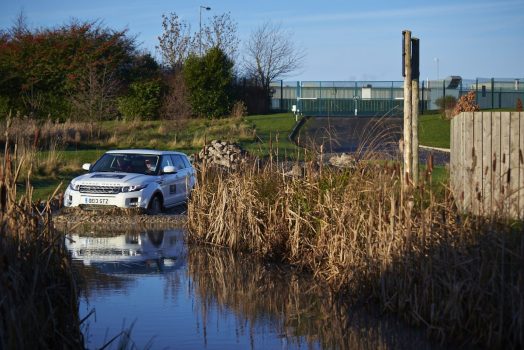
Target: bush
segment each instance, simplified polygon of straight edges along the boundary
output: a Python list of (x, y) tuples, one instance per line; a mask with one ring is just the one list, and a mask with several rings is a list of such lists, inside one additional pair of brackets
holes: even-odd
[(236, 101), (233, 106), (231, 112), (231, 116), (235, 118), (240, 118), (248, 115), (247, 110), (247, 108), (244, 102), (242, 101)]
[(189, 92), (189, 99), (193, 112), (200, 116), (204, 116), (210, 118), (215, 118), (228, 115), (230, 111), (230, 107), (233, 93), (233, 63), (225, 54), (221, 49), (216, 47), (211, 49), (202, 57), (193, 55), (188, 58), (183, 68), (183, 72), (185, 83)]
[(10, 102), (8, 97), (0, 95), (0, 119), (7, 117), (8, 112), (9, 114), (10, 108)]
[(186, 119), (190, 116), (192, 112), (189, 102), (189, 93), (182, 75), (179, 72), (166, 77), (165, 82), (167, 86), (167, 91), (164, 97), (163, 96), (162, 106), (160, 110), (160, 115), (162, 119), (175, 120), (179, 121)]
[(439, 109), (441, 113), (445, 115), (448, 119), (451, 115), (451, 112), (455, 106), (457, 102), (457, 99), (453, 96), (448, 95), (441, 97), (436, 100), (435, 103)]
[(516, 107), (516, 111), (520, 112), (524, 111), (523, 110), (522, 100), (519, 98), (517, 98)]
[(70, 117), (71, 107), (69, 97), (76, 94), (90, 78), (90, 73), (94, 72), (99, 77), (104, 76), (116, 81), (124, 80), (129, 75), (128, 68), (136, 53), (134, 38), (128, 36), (126, 30), (118, 31), (103, 26), (101, 22), (80, 22), (72, 19), (68, 24), (52, 28), (43, 28), (32, 30), (24, 27), (17, 30), (0, 31), (0, 95), (10, 98), (10, 108), (15, 111), (19, 110), (22, 114), (44, 119), (50, 114), (63, 120)]
[(141, 81), (130, 84), (130, 90), (128, 95), (120, 98), (118, 98), (118, 110), (126, 119), (139, 118), (152, 119), (158, 116), (158, 111), (160, 106), (161, 88), (160, 81), (155, 80), (151, 81)]
[(480, 109), (479, 105), (475, 103), (476, 99), (475, 93), (474, 91), (470, 91), (465, 95), (461, 96), (454, 109), (453, 110), (453, 116), (457, 115), (462, 112), (470, 112), (479, 111)]

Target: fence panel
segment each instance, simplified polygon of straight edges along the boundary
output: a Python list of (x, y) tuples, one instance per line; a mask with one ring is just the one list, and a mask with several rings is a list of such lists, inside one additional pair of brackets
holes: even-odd
[(509, 165), (510, 165), (508, 174), (509, 180), (509, 193), (510, 217), (518, 217), (519, 211), (519, 197), (518, 193), (519, 189), (519, 153), (520, 123), (519, 114), (513, 111), (510, 115), (510, 136)]
[(500, 215), (507, 217), (524, 219), (524, 161), (523, 157), (524, 143), (524, 112), (471, 112), (461, 114), (453, 119), (451, 125), (451, 187), (457, 200), (458, 207), (463, 211), (472, 213), (476, 215)]
[(491, 140), (493, 156), (492, 179), (493, 183), (492, 202), (492, 213), (498, 210), (501, 204), (501, 175), (500, 177), (501, 169), (501, 124), (501, 112), (494, 112), (492, 115), (492, 135), (493, 135)]
[(472, 152), (472, 175), (475, 180), (471, 183), (472, 191), (471, 199), (473, 212), (478, 215), (481, 215), (483, 207), (482, 202), (482, 190), (483, 181), (482, 177), (483, 161), (482, 153), (483, 145), (483, 115), (476, 113), (472, 113), (474, 141)]
[[(519, 189), (523, 189), (524, 189), (524, 158), (523, 154), (524, 150), (524, 120), (521, 119), (519, 115), (519, 120), (520, 124), (519, 125), (519, 154), (518, 158), (519, 170)], [(524, 190), (519, 190), (519, 217), (524, 218)]]
[(492, 117), (491, 112), (486, 112), (482, 114), (482, 140), (485, 141), (482, 145), (482, 188), (483, 186), (482, 195), (482, 209), (483, 213), (487, 213), (491, 212), (492, 204), (492, 191), (493, 179), (492, 175), (493, 171), (492, 141), (491, 143), (492, 135)]
[(462, 156), (464, 161), (463, 163), (465, 167), (463, 176), (467, 180), (462, 181), (464, 186), (464, 206), (468, 208), (472, 209), (472, 205), (471, 197), (474, 192), (473, 181), (473, 161), (474, 157), (472, 155), (474, 143), (473, 112), (465, 112), (463, 118), (463, 126), (464, 130), (463, 133), (464, 143), (468, 148), (468, 154), (463, 154)]
[(503, 211), (508, 213), (509, 209), (509, 196), (510, 160), (510, 112), (501, 112), (501, 154), (502, 158), (501, 175), (500, 173), (501, 181), (501, 190), (503, 197)]

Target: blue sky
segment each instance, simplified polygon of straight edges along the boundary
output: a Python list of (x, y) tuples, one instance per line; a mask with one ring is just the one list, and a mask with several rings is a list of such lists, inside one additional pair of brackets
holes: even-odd
[(524, 78), (524, 0), (460, 1), (410, 1), (374, 0), (358, 1), (326, 0), (322, 1), (266, 0), (262, 1), (214, 0), (197, 1), (187, 0), (91, 0), (87, 1), (65, 0), (2, 0), (0, 7), (0, 29), (10, 27), (19, 12), (23, 9), (30, 27), (51, 27), (66, 23), (72, 18), (83, 20), (102, 20), (105, 25), (115, 29), (128, 29), (130, 34), (136, 35), (141, 47), (156, 55), (154, 47), (161, 32), (161, 14), (174, 11), (191, 25), (193, 30), (198, 30), (199, 5), (211, 6), (211, 11), (202, 13), (203, 22), (210, 16), (227, 12), (237, 21), (239, 37), (243, 43), (254, 29), (267, 20), (278, 23), (291, 32), (297, 45), (305, 48), (306, 58), (302, 70), (285, 79), (290, 80), (401, 80), (401, 31), (408, 28), (421, 41), (421, 78), (435, 79), (438, 73), (440, 78), (451, 75), (459, 75), (465, 78), (487, 77)]

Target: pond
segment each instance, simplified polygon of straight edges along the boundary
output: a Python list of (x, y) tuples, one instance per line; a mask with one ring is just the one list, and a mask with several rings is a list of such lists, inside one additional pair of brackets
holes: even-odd
[(183, 229), (152, 229), (118, 234), (113, 232), (82, 232), (68, 235), (66, 243), (73, 257), (75, 269), (82, 275), (85, 284), (80, 306), (80, 318), (86, 317), (83, 328), (86, 346), (92, 349), (102, 347), (114, 339), (107, 348), (117, 348), (122, 344), (128, 348), (175, 349), (345, 349), (349, 348), (418, 349), (433, 349), (439, 347), (426, 340), (423, 333), (408, 328), (392, 318), (383, 316), (367, 307), (351, 308), (341, 303), (323, 286), (310, 277), (297, 274), (285, 267), (263, 263), (246, 254), (234, 254), (227, 250), (185, 244)]

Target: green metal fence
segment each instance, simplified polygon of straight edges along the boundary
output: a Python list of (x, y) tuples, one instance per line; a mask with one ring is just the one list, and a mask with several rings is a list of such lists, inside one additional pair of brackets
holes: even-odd
[[(315, 116), (399, 116), (403, 115), (403, 81), (294, 81), (290, 82), (278, 81), (272, 83), (271, 111), (276, 112), (292, 111), (294, 106), (295, 110), (304, 115)], [(428, 109), (438, 109), (436, 102), (439, 98), (448, 95), (458, 98), (470, 91), (475, 91), (478, 105), (483, 109), (492, 108), (515, 108), (518, 98), (524, 101), (524, 79), (486, 79), (464, 80), (459, 77), (449, 77), (443, 80), (433, 81), (421, 81), (419, 94), (421, 103), (419, 109), (422, 113)]]

